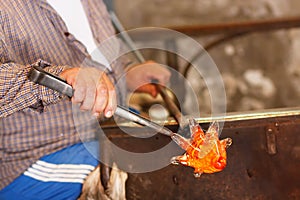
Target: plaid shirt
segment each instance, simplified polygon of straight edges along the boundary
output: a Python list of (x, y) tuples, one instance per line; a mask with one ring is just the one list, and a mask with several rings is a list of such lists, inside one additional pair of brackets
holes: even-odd
[[(27, 74), (30, 69), (32, 64), (39, 60), (47, 61), (50, 65), (44, 69), (54, 74), (58, 74), (68, 66), (79, 66), (83, 60), (89, 57), (85, 47), (69, 33), (64, 23), (55, 10), (44, 0), (1, 0), (0, 15), (0, 104), (0, 190), (23, 172), (34, 162), (43, 155), (51, 153), (78, 142), (80, 142), (81, 137), (90, 137), (95, 131), (96, 122), (91, 122), (87, 117), (83, 116), (80, 122), (85, 125), (81, 131), (84, 135), (79, 136), (78, 131), (78, 124), (75, 123), (73, 118), (72, 105), (69, 100), (61, 97), (57, 92), (30, 82), (27, 78)], [(86, 0), (81, 0), (88, 17), (92, 32), (98, 44), (115, 33), (105, 6), (102, 1)], [(112, 47), (107, 46), (108, 52), (116, 51)]]

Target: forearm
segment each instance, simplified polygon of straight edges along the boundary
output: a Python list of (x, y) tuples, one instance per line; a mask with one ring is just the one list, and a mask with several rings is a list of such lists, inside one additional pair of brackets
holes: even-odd
[[(26, 66), (10, 62), (11, 63), (5, 63), (0, 65), (0, 117), (5, 117), (16, 112), (24, 109), (41, 102), (45, 105), (58, 102), (60, 98), (59, 93), (40, 85), (38, 85), (28, 80), (27, 75), (31, 68), (31, 64)], [(46, 71), (56, 74), (58, 74), (66, 68), (63, 66), (50, 66), (45, 68)]]

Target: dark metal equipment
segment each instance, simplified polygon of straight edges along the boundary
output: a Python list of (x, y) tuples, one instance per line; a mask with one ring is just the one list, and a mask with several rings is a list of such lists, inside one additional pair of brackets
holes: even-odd
[[(193, 177), (193, 169), (187, 167), (170, 165), (159, 170), (147, 173), (135, 174), (130, 174), (127, 183), (127, 199), (131, 200), (140, 199), (146, 200), (149, 199), (201, 199), (205, 200), (218, 199), (299, 199), (300, 195), (300, 173), (299, 169), (300, 163), (300, 107), (288, 110), (274, 110), (261, 113), (233, 114), (226, 117), (222, 133), (220, 138), (224, 138), (228, 137), (232, 138), (233, 143), (227, 151), (228, 160), (226, 168), (222, 171), (214, 174), (204, 174), (198, 179)], [(139, 139), (131, 137), (123, 133), (122, 128), (114, 127), (103, 128), (111, 141), (120, 147), (132, 152), (150, 152), (161, 147), (171, 141), (170, 138), (163, 135), (158, 135), (145, 139)], [(125, 131), (137, 132), (141, 134), (147, 134), (147, 129), (130, 127)], [(210, 119), (202, 118), (198, 121), (203, 128), (208, 127)], [(176, 124), (166, 126), (173, 130), (178, 129)]]

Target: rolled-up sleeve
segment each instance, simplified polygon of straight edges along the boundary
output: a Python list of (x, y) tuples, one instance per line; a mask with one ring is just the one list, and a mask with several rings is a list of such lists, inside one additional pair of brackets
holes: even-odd
[[(45, 105), (58, 102), (61, 98), (59, 93), (43, 86), (34, 83), (27, 79), (27, 75), (31, 68), (31, 65), (26, 66), (11, 62), (5, 63), (1, 62), (0, 69), (0, 106), (1, 104), (0, 113), (0, 117), (5, 117), (16, 112), (24, 109), (36, 104), (40, 102)], [(45, 68), (45, 70), (51, 73), (58, 75), (66, 66), (54, 66)]]
[[(12, 56), (5, 42), (5, 37), (3, 33), (0, 28), (0, 117), (5, 117), (18, 111), (22, 110), (31, 106), (41, 101), (44, 104), (48, 104), (57, 102), (60, 98), (60, 94), (54, 91), (43, 86), (38, 85), (28, 80), (27, 75), (31, 68), (31, 65), (22, 65), (14, 62), (11, 58)], [(67, 67), (65, 66), (49, 66), (44, 69), (49, 72), (57, 75)]]

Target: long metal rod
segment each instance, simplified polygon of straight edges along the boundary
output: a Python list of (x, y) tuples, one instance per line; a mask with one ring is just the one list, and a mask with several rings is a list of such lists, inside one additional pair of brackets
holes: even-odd
[(139, 62), (142, 63), (146, 61), (140, 51), (138, 50), (137, 49), (134, 43), (130, 37), (125, 30), (118, 18), (114, 12), (115, 11), (109, 11), (109, 13), (111, 17), (112, 22), (116, 29), (122, 37), (122, 38), (124, 41), (133, 52)]
[[(136, 47), (132, 39), (131, 38), (127, 33), (125, 29), (122, 25), (118, 18), (114, 12), (115, 11), (109, 11), (113, 24), (117, 30), (120, 34), (123, 40), (133, 52), (135, 56), (140, 63), (142, 63), (146, 61), (142, 54), (141, 53)], [(164, 100), (168, 109), (179, 125), (181, 124), (182, 118), (182, 114), (175, 103), (174, 104), (173, 98), (172, 100), (167, 92), (166, 88), (158, 84), (156, 84), (156, 87), (158, 91)]]
[[(296, 16), (294, 17), (285, 17), (268, 19), (260, 20), (254, 20), (231, 22), (222, 23), (204, 24), (194, 25), (180, 26), (176, 26), (162, 27), (169, 29), (182, 33), (189, 36), (209, 36), (219, 34), (232, 34), (244, 32), (262, 32), (288, 29), (295, 28), (300, 28), (300, 16)], [(154, 41), (165, 39), (166, 40), (171, 38), (173, 36), (167, 35), (163, 35), (160, 29), (149, 29), (144, 32), (130, 32), (130, 36), (134, 38), (137, 41), (151, 40)], [(151, 35), (151, 37), (148, 36)]]
[(172, 131), (158, 124), (151, 121), (136, 114), (126, 109), (121, 107), (122, 106), (118, 106), (115, 112), (115, 114), (123, 118), (128, 119), (139, 124), (146, 126), (155, 130), (158, 132), (168, 136), (170, 136), (174, 133)]
[(296, 16), (294, 17), (289, 17), (275, 18), (260, 20), (249, 20), (245, 22), (241, 21), (235, 22), (219, 23), (204, 25), (195, 25), (175, 27), (168, 27), (172, 29), (188, 35), (196, 35), (201, 36), (199, 35), (224, 34), (244, 32), (249, 32), (268, 31), (282, 29), (287, 29), (291, 28), (300, 27), (300, 16)]
[(252, 120), (265, 119), (280, 117), (291, 116), (295, 116), (300, 115), (300, 107), (294, 107), (292, 108), (281, 108), (267, 109), (259, 111), (248, 111), (247, 113), (243, 112), (233, 112), (228, 114), (224, 116), (201, 116), (201, 118), (196, 118), (195, 120), (199, 123), (205, 123), (215, 121), (233, 122), (236, 121)]
[[(65, 81), (56, 76), (53, 75), (45, 71), (40, 67), (38, 66), (34, 66), (31, 70), (28, 76), (28, 78), (32, 81), (41, 85), (43, 85), (57, 91), (70, 97), (72, 97), (74, 92), (72, 86), (70, 85)], [(115, 114), (121, 117), (134, 122), (138, 123), (142, 125), (147, 126), (157, 131), (158, 132), (168, 136), (171, 136), (173, 132), (165, 127), (164, 127), (145, 118), (119, 105), (118, 105), (116, 109)]]
[[(202, 124), (206, 123), (210, 123), (214, 121), (223, 121), (226, 123), (235, 122), (239, 122), (251, 120), (257, 120), (264, 119), (269, 120), (273, 118), (276, 119), (276, 118), (285, 117), (300, 116), (300, 107), (293, 107), (289, 108), (285, 108), (269, 109), (258, 111), (248, 111), (247, 113), (241, 112), (233, 112), (223, 116), (216, 116), (202, 115), (201, 118), (195, 118), (196, 122)], [(172, 119), (173, 120), (166, 120), (161, 122), (162, 124), (163, 122), (165, 126), (176, 126), (177, 122), (176, 121)], [(132, 128), (136, 128), (138, 127), (131, 123), (122, 122), (124, 123), (118, 123), (118, 126)], [(116, 128), (115, 124), (107, 123), (108, 124), (103, 123), (102, 128), (108, 129), (111, 128)]]

